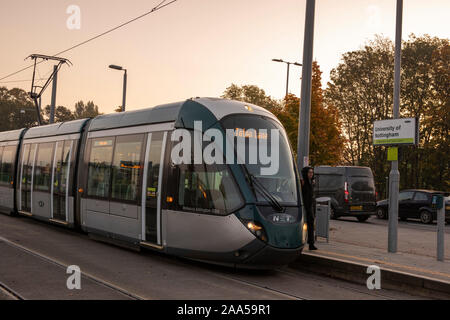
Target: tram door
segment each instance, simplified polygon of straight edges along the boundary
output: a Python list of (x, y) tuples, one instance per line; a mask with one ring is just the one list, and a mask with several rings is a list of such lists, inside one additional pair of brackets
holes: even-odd
[(142, 232), (143, 236), (143, 241), (146, 242), (161, 246), (161, 189), (164, 154), (167, 132), (153, 132), (148, 135), (144, 172), (142, 199), (143, 201), (143, 209), (142, 216), (143, 228)]
[(24, 212), (31, 213), (31, 208), (32, 194), (31, 196), (32, 188), (33, 171), (35, 156), (36, 156), (37, 144), (25, 144), (23, 148), (23, 153), (21, 167), (21, 176), (20, 187), (21, 191), (20, 210)]
[(73, 145), (73, 141), (67, 140), (69, 141), (60, 141), (56, 143), (56, 150), (53, 163), (53, 176), (52, 195), (53, 193), (52, 206), (53, 210), (52, 215), (53, 219), (63, 221), (67, 221), (68, 217), (68, 195), (70, 179), (70, 163)]

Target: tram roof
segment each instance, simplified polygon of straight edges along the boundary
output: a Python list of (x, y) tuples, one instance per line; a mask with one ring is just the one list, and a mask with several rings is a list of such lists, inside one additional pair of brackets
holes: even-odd
[(69, 134), (80, 133), (85, 123), (89, 119), (81, 119), (68, 122), (58, 123), (30, 128), (24, 135), (24, 139), (29, 139), (45, 137), (54, 136), (65, 135)]
[(150, 108), (103, 115), (98, 116), (92, 120), (88, 131), (94, 131), (134, 126), (167, 122), (174, 122), (177, 118), (180, 110), (185, 101), (168, 104), (160, 105)]
[(184, 101), (168, 104), (159, 105), (151, 108), (104, 115), (99, 116), (93, 119), (89, 127), (89, 131), (94, 131), (151, 124), (170, 122), (175, 122), (181, 118), (186, 119), (186, 115), (192, 112), (192, 117), (199, 116), (197, 107), (203, 107), (206, 112), (215, 117), (216, 121), (221, 119), (227, 115), (237, 113), (249, 113), (247, 106), (251, 106), (251, 112), (254, 114), (264, 115), (277, 119), (274, 115), (265, 109), (261, 107), (247, 103), (219, 98), (194, 98)]
[(25, 129), (18, 129), (20, 130), (8, 131), (4, 132), (0, 132), (0, 142), (13, 141), (19, 140), (20, 138), (20, 137)]
[[(206, 121), (210, 123), (215, 122), (230, 114), (242, 114), (249, 113), (276, 118), (272, 113), (261, 107), (252, 104), (231, 100), (216, 98), (192, 98), (184, 101), (160, 105), (154, 107), (138, 110), (101, 115), (91, 120), (89, 127), (90, 132), (95, 131), (160, 123), (169, 122), (175, 122), (180, 123), (184, 126), (189, 127), (194, 120), (199, 120), (198, 117), (204, 117)], [(84, 125), (90, 119), (82, 119), (72, 121), (41, 126), (28, 129), (24, 135), (24, 139), (31, 139), (44, 137), (65, 135), (69, 134), (80, 133)], [(0, 141), (9, 141), (18, 140), (25, 129), (15, 130), (16, 131), (0, 132)]]

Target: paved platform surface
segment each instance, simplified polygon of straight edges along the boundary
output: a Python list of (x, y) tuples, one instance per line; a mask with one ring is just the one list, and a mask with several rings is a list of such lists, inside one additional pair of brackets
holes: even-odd
[(371, 264), (390, 269), (430, 278), (450, 283), (450, 226), (446, 225), (445, 236), (445, 262), (436, 261), (436, 249), (437, 237), (435, 224), (424, 225), (416, 221), (399, 222), (398, 237), (398, 253), (387, 253), (388, 225), (387, 220), (380, 220), (375, 217), (370, 218), (366, 223), (357, 222), (355, 218), (346, 217), (330, 221), (330, 241), (326, 244), (326, 240), (319, 238), (316, 244), (318, 251), (304, 251), (308, 254), (345, 260), (365, 264)]

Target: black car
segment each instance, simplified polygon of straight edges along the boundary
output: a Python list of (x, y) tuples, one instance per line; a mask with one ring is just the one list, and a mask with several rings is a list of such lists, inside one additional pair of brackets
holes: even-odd
[[(409, 189), (407, 190), (402, 190), (399, 194), (399, 218), (402, 220), (406, 220), (409, 218), (420, 219), (422, 223), (428, 224), (436, 220), (437, 210), (432, 208), (432, 198), (434, 194), (448, 195), (447, 193), (433, 190), (413, 189)], [(388, 219), (388, 199), (377, 202), (377, 217), (381, 219)], [(446, 210), (446, 221), (450, 223), (450, 201), (447, 199), (445, 204)]]
[(373, 175), (371, 169), (367, 167), (345, 166), (332, 167), (328, 166), (319, 166), (314, 168), (315, 178), (315, 197), (331, 197), (331, 218), (335, 219), (341, 216), (354, 216), (361, 222), (366, 221), (370, 216), (376, 214), (376, 194)]

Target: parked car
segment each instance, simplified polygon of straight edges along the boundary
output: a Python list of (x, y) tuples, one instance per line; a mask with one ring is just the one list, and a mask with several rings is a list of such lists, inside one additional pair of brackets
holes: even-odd
[[(409, 189), (407, 190), (402, 190), (399, 194), (399, 218), (402, 220), (406, 220), (410, 218), (420, 219), (422, 223), (428, 224), (436, 220), (437, 214), (437, 210), (432, 208), (432, 198), (434, 194), (442, 194), (448, 197), (448, 193), (439, 191), (418, 189)], [(381, 219), (388, 219), (388, 199), (377, 202), (377, 217)], [(445, 198), (446, 217), (446, 221), (450, 223), (450, 202), (449, 197)]]
[(316, 197), (331, 197), (331, 218), (336, 219), (342, 216), (354, 216), (361, 222), (365, 221), (372, 215), (376, 215), (376, 193), (373, 175), (371, 169), (367, 167), (345, 166), (332, 167), (328, 166), (319, 166), (315, 168), (315, 193)]

